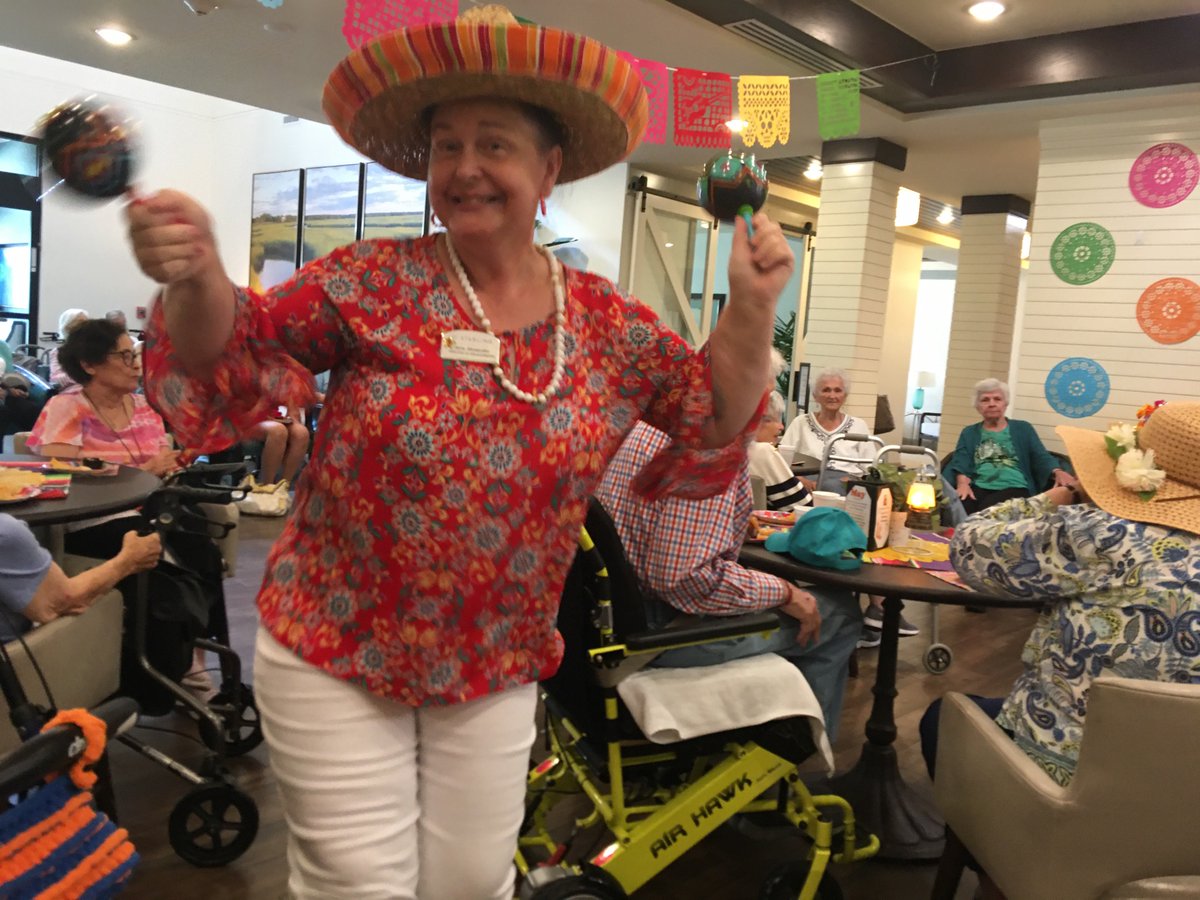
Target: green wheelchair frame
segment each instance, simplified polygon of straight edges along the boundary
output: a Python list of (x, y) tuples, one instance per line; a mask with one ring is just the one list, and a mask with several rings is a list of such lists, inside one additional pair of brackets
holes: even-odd
[[(583, 736), (568, 717), (553, 714), (547, 702), (546, 725), (549, 753), (528, 775), (527, 812), (515, 861), (524, 882), (519, 896), (528, 900), (567, 900), (571, 898), (618, 898), (630, 895), (737, 813), (774, 812), (800, 829), (812, 843), (806, 859), (783, 867), (764, 887), (763, 897), (809, 900), (842, 896), (826, 871), (829, 864), (863, 860), (878, 852), (879, 842), (873, 834), (860, 842), (851, 806), (838, 795), (812, 795), (801, 780), (795, 764), (750, 740), (721, 741), (717, 752), (695, 758), (685, 782), (674, 786), (657, 784), (648, 796), (627, 797), (627, 774), (637, 780), (638, 770), (678, 761), (672, 746), (618, 738), (617, 722), (620, 710), (616, 686), (621, 668), (639, 668), (663, 650), (771, 631), (779, 626), (775, 613), (741, 616), (719, 623), (682, 621), (662, 630), (627, 636), (619, 643), (615, 631), (609, 572), (585, 527), (578, 543), (592, 570), (599, 644), (587, 652), (603, 691), (606, 759), (602, 778), (597, 778), (581, 747)], [(551, 835), (547, 821), (556, 802), (581, 792), (591, 801), (592, 812), (574, 821), (577, 830), (603, 822), (614, 841), (590, 859), (571, 866), (556, 865), (564, 849)], [(841, 827), (837, 828), (825, 810), (837, 810)]]

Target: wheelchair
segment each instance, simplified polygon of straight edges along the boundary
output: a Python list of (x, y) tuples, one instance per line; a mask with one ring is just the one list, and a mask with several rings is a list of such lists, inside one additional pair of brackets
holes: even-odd
[[(619, 698), (616, 683), (666, 649), (771, 631), (779, 625), (775, 612), (741, 616), (724, 621), (681, 621), (657, 631), (648, 630), (638, 582), (628, 566), (616, 529), (604, 508), (593, 497), (563, 595), (557, 625), (566, 647), (560, 671), (541, 684), (548, 755), (530, 769), (525, 813), (516, 856), (521, 900), (613, 899), (627, 897), (737, 814), (759, 813), (799, 828), (811, 843), (807, 858), (785, 862), (767, 876), (760, 896), (768, 900), (833, 900), (842, 894), (827, 870), (829, 863), (863, 860), (878, 852), (878, 838), (860, 833), (850, 805), (839, 796), (810, 794), (796, 768), (817, 746), (807, 719), (789, 718), (664, 745), (648, 742)], [(564, 862), (569, 845), (554, 838), (551, 824), (557, 804), (583, 793), (592, 810), (574, 823), (576, 831), (602, 822), (612, 841), (600, 852), (577, 862)]]

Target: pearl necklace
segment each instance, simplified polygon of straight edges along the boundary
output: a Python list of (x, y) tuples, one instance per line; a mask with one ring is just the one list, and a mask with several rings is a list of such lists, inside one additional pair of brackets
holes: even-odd
[[(544, 391), (534, 394), (523, 390), (508, 378), (499, 364), (493, 366), (492, 371), (500, 386), (514, 397), (528, 403), (540, 405), (555, 396), (562, 383), (565, 365), (565, 295), (561, 271), (558, 261), (548, 247), (540, 246), (539, 250), (545, 257), (550, 269), (555, 302), (554, 361), (552, 378)], [(487, 334), (495, 338), (495, 334), (451, 240), (450, 235), (445, 233), (445, 244), (449, 259), (477, 320)]]

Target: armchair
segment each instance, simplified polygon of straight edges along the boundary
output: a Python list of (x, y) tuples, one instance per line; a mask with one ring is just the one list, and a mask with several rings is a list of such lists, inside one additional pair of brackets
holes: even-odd
[(1193, 838), (1200, 824), (1200, 684), (1163, 683), (1105, 675), (1091, 687), (1083, 742), (1075, 775), (1068, 787), (1060, 787), (970, 700), (956, 692), (946, 695), (941, 715), (935, 794), (947, 822), (947, 846), (932, 894), (933, 900), (953, 897), (968, 850), (1006, 896), (1015, 900), (1068, 900), (1200, 896), (1200, 858)]

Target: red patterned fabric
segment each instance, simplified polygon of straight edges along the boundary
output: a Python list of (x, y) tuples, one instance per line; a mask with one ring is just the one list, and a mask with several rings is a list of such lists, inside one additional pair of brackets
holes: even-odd
[[(707, 348), (694, 352), (639, 302), (623, 296), (605, 278), (566, 269), (566, 371), (561, 395), (541, 408), (515, 400), (499, 388), (488, 365), (440, 359), (442, 332), (474, 328), (437, 256), (434, 236), (407, 242), (384, 240), (353, 244), (309, 265), (262, 298), (239, 289), (235, 333), (213, 379), (219, 389), (194, 381), (179, 367), (156, 305), (146, 339), (147, 378), (149, 395), (188, 446), (220, 446), (262, 417), (261, 407), (287, 402), (290, 390), (307, 389), (305, 370), (332, 372), (320, 429), (291, 514), (269, 558), (259, 602), (262, 623), (276, 639), (316, 666), (386, 697), (414, 706), (459, 702), (547, 676), (558, 667), (561, 651), (554, 627), (559, 597), (592, 489), (625, 435), (641, 416), (678, 440), (663, 465), (665, 482), (649, 488), (707, 496), (723, 491), (742, 465), (704, 467), (679, 464), (684, 445), (696, 443), (712, 410)], [(553, 324), (548, 321), (501, 337), (503, 362), (522, 389), (536, 391), (551, 379)]]
[(673, 84), (675, 99), (675, 144), (682, 146), (719, 148), (728, 147), (730, 140), (730, 131), (725, 125), (732, 117), (732, 84), (730, 75), (680, 68), (673, 72)]
[(669, 86), (668, 68), (664, 63), (636, 57), (623, 51), (617, 53), (638, 70), (647, 94), (649, 111), (648, 123), (642, 139), (645, 143), (661, 144), (665, 142), (668, 110)]
[(344, 16), (342, 32), (349, 46), (354, 49), (378, 35), (404, 27), (453, 20), (458, 14), (458, 0), (347, 0)]

